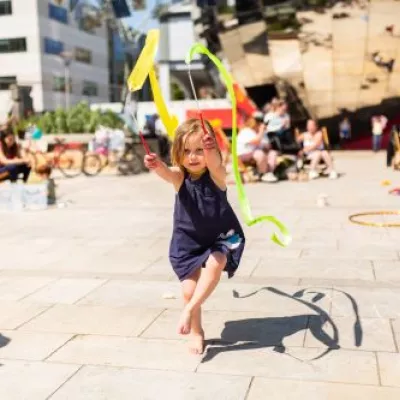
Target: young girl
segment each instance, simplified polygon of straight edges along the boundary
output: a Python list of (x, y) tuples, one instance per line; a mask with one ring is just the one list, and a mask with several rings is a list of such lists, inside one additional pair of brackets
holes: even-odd
[(205, 120), (206, 132), (203, 132), (201, 120), (197, 119), (190, 119), (178, 127), (172, 148), (172, 159), (174, 166), (170, 168), (160, 160), (156, 154), (145, 155), (145, 166), (154, 171), (162, 178), (174, 186), (176, 193), (173, 230), (169, 253), (170, 261), (175, 272), (182, 284), (183, 296), (185, 306), (178, 323), (178, 333), (185, 335), (191, 333), (190, 351), (195, 354), (201, 354), (204, 349), (204, 333), (201, 322), (201, 305), (211, 294), (219, 282), (222, 271), (226, 271), (229, 277), (233, 276), (238, 266), (245, 244), (244, 234), (239, 222), (227, 199), (227, 190), (225, 182), (226, 173), (211, 125)]

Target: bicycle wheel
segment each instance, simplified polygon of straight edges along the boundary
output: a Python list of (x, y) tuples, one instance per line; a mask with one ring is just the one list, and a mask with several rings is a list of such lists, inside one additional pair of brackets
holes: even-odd
[(83, 162), (83, 173), (87, 176), (95, 176), (97, 175), (101, 172), (103, 168), (103, 164), (101, 158), (98, 154), (91, 153), (87, 153), (84, 155)]
[(59, 169), (63, 175), (69, 178), (76, 177), (82, 173), (83, 166), (84, 152), (79, 149), (63, 149), (59, 154), (57, 158), (56, 164)]
[(132, 149), (128, 149), (122, 156), (119, 161), (118, 166), (118, 170), (122, 175), (137, 174), (141, 173), (143, 170), (143, 165), (141, 157)]

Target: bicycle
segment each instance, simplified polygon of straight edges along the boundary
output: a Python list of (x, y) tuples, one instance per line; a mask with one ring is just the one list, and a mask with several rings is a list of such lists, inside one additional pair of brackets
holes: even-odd
[(89, 164), (91, 160), (91, 156), (84, 149), (82, 143), (71, 142), (66, 144), (65, 139), (55, 138), (55, 143), (53, 151), (51, 153), (47, 153), (40, 150), (32, 149), (31, 146), (25, 149), (33, 171), (37, 170), (38, 166), (43, 165), (50, 165), (53, 169), (57, 168), (65, 177), (70, 178), (76, 177), (82, 173), (84, 164)]
[(116, 167), (121, 175), (136, 175), (145, 170), (143, 160), (143, 156), (141, 156), (135, 147), (136, 142), (132, 137), (124, 139), (124, 148), (122, 152), (115, 150), (109, 150), (109, 143), (90, 153), (84, 158), (82, 170), (86, 176), (97, 176), (102, 170), (108, 166), (112, 168)]

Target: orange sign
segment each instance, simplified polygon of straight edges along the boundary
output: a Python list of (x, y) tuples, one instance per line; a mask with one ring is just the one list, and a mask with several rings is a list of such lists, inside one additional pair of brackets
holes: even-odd
[[(203, 118), (207, 120), (211, 123), (215, 124), (223, 129), (232, 129), (232, 109), (202, 109)], [(199, 118), (199, 110), (195, 109), (186, 110), (186, 119), (193, 118)], [(238, 117), (238, 125), (241, 126), (242, 124), (242, 119), (240, 115)]]
[(233, 86), (234, 91), (237, 102), (237, 110), (249, 116), (251, 115), (258, 110), (256, 106), (252, 100), (248, 97), (244, 89), (243, 89), (236, 83), (234, 83)]

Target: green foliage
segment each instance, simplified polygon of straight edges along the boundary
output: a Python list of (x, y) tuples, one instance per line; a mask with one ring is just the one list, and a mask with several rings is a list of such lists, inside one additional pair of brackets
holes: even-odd
[(171, 84), (172, 100), (183, 100), (185, 99), (185, 95), (183, 91), (176, 82), (172, 82)]
[(64, 110), (60, 108), (54, 112), (55, 122), (55, 127), (58, 133), (68, 133), (67, 116), (65, 110)]
[(29, 124), (36, 124), (45, 134), (54, 133), (94, 133), (98, 125), (102, 125), (114, 129), (123, 128), (123, 122), (118, 116), (118, 115), (109, 110), (103, 112), (99, 111), (91, 111), (89, 105), (85, 102), (81, 102), (67, 110), (60, 108), (54, 111), (47, 112), (40, 116), (33, 116), (26, 120), (19, 121), (18, 129), (25, 130)]
[(228, 14), (233, 15), (235, 11), (235, 8), (233, 6), (225, 5), (218, 5), (217, 11), (218, 9), (218, 14), (224, 15), (222, 14)]

